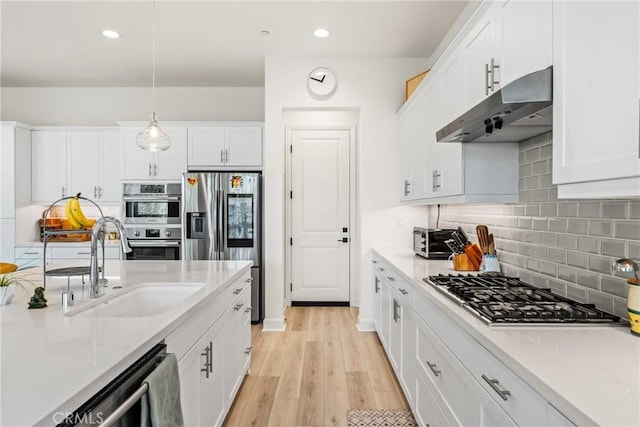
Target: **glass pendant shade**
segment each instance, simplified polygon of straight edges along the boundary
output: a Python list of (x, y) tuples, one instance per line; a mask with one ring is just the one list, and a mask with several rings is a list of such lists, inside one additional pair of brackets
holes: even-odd
[(136, 136), (136, 145), (140, 148), (148, 151), (155, 152), (164, 151), (170, 148), (171, 144), (169, 137), (160, 129), (157, 123), (157, 118), (155, 112), (152, 115), (149, 125), (141, 132)]

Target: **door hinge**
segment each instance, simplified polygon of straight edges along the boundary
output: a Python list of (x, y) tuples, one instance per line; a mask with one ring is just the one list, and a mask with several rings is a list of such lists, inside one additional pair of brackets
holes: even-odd
[(292, 283), (290, 283), (290, 292), (292, 292)]
[(290, 153), (292, 153), (292, 145), (290, 145)]
[(290, 246), (292, 246), (293, 239), (291, 237), (290, 240)]
[(293, 193), (294, 192), (290, 191), (290, 199), (294, 198), (293, 197)]

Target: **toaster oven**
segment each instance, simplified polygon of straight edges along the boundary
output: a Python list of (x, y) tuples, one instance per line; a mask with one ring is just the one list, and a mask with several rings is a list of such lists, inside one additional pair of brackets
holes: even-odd
[(446, 260), (452, 255), (452, 251), (444, 242), (452, 238), (452, 233), (457, 229), (433, 229), (422, 227), (414, 227), (413, 232), (413, 250), (416, 255), (433, 260)]

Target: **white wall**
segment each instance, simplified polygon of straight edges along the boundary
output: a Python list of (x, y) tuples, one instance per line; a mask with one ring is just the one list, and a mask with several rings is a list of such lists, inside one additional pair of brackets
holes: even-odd
[[(33, 125), (84, 125), (105, 126), (114, 125), (116, 121), (145, 121), (149, 119), (152, 107), (151, 88), (141, 87), (64, 87), (58, 88), (46, 87), (0, 88), (0, 120), (14, 120)], [(262, 121), (264, 117), (264, 88), (254, 87), (162, 87), (156, 89), (156, 111), (160, 121)]]
[[(374, 58), (365, 59), (327, 58), (267, 58), (265, 66), (265, 148), (263, 169), (265, 192), (265, 265), (266, 311), (264, 327), (269, 330), (284, 327), (285, 248), (285, 158), (284, 111), (300, 109), (337, 110), (346, 109), (359, 111), (357, 151), (358, 234), (359, 238), (356, 268), (360, 270), (368, 251), (375, 246), (411, 246), (411, 228), (415, 223), (427, 224), (427, 207), (400, 207), (398, 203), (400, 190), (396, 167), (396, 112), (402, 105), (406, 80), (428, 68), (426, 59), (396, 59)], [(339, 84), (333, 97), (325, 101), (317, 101), (308, 94), (306, 84), (308, 73), (317, 66), (329, 67), (336, 75)], [(367, 327), (371, 319), (371, 294), (368, 286), (360, 286), (360, 283), (369, 283), (368, 268), (357, 273), (360, 299), (360, 327)]]

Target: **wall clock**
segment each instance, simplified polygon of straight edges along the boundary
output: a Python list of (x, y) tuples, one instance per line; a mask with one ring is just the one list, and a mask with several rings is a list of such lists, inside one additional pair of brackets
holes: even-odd
[(321, 99), (326, 99), (333, 95), (337, 86), (337, 81), (333, 71), (323, 67), (318, 67), (311, 71), (307, 78), (307, 86), (310, 93), (315, 97)]

